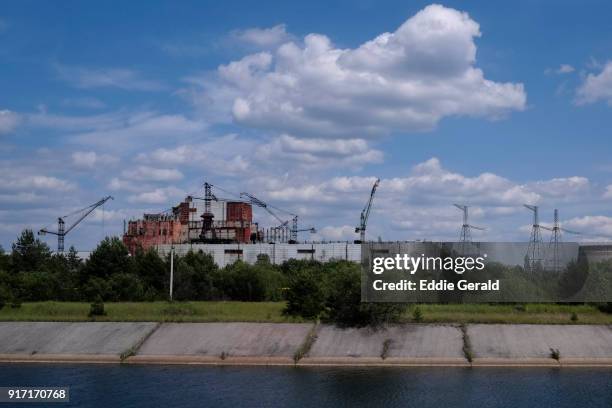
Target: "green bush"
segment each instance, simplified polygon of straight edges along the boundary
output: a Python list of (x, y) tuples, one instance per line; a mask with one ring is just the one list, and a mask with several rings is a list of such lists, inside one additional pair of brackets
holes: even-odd
[(16, 283), (19, 295), (24, 301), (39, 301), (52, 300), (56, 298), (60, 287), (56, 274), (45, 271), (36, 271), (32, 272), (19, 272), (16, 277)]
[(607, 302), (609, 303), (603, 303), (598, 305), (598, 309), (605, 313), (612, 313), (612, 302)]
[(417, 322), (422, 322), (423, 320), (423, 315), (421, 310), (419, 306), (416, 306), (413, 311), (412, 316), (414, 321)]
[(89, 317), (102, 316), (106, 315), (104, 304), (101, 298), (99, 296), (92, 304), (91, 302), (90, 308)]
[(98, 277), (92, 277), (83, 285), (82, 290), (83, 298), (90, 301), (100, 298), (101, 299), (109, 299), (111, 296), (111, 287), (109, 282), (105, 279)]
[(286, 307), (284, 313), (289, 315), (300, 316), (306, 319), (319, 319), (342, 326), (378, 326), (383, 324), (397, 322), (405, 310), (405, 306), (400, 304), (378, 303), (361, 303), (361, 292), (360, 267), (357, 263), (345, 261), (333, 261), (323, 264), (311, 261), (300, 261), (290, 260), (280, 268), (287, 277)]
[(320, 317), (326, 309), (326, 303), (327, 295), (324, 277), (318, 264), (299, 265), (303, 268), (296, 267), (295, 263), (289, 261), (291, 265), (283, 264), (284, 273), (287, 278), (287, 289), (286, 296), (287, 304), (283, 314), (294, 316), (301, 316), (307, 319), (315, 319)]
[(143, 299), (144, 292), (142, 283), (135, 274), (123, 273), (116, 273), (109, 277), (107, 282), (110, 288), (108, 295), (107, 300), (112, 301), (138, 301)]

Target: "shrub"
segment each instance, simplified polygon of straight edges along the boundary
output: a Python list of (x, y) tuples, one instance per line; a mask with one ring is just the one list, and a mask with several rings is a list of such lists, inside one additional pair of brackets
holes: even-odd
[(603, 312), (606, 313), (612, 313), (612, 302), (607, 302), (609, 303), (602, 303), (598, 305), (598, 309)]
[(382, 351), (381, 352), (381, 356), (380, 356), (383, 360), (387, 358), (393, 341), (392, 339), (385, 339), (383, 343)]
[(60, 286), (56, 275), (45, 271), (39, 272), (21, 272), (16, 275), (16, 284), (21, 298), (26, 301), (42, 301), (55, 299), (58, 295)]
[(385, 324), (399, 321), (405, 309), (405, 305), (389, 303), (361, 303), (361, 294), (360, 268), (358, 264), (346, 262), (333, 263), (335, 267), (329, 280), (329, 293), (326, 303), (326, 320), (333, 322), (341, 326), (371, 326), (376, 327)]
[(414, 321), (417, 322), (422, 322), (423, 320), (423, 315), (421, 310), (419, 306), (416, 306), (413, 311), (412, 316)]
[(107, 282), (110, 287), (107, 299), (111, 301), (135, 301), (142, 300), (144, 292), (142, 283), (135, 274), (123, 273), (117, 273), (110, 276)]
[(226, 267), (222, 273), (226, 275), (226, 284), (224, 287), (224, 291), (231, 299), (245, 301), (262, 301), (266, 299), (266, 283), (264, 278), (266, 267), (255, 267), (241, 261), (238, 261), (233, 264)]
[(285, 274), (289, 273), (286, 294), (287, 304), (283, 312), (285, 314), (295, 316), (301, 316), (307, 319), (314, 319), (320, 317), (325, 312), (327, 295), (322, 275), (319, 268), (309, 267), (304, 268), (296, 268), (289, 271), (285, 269)]
[(91, 277), (83, 286), (82, 293), (83, 299), (91, 301), (99, 298), (102, 299), (110, 299), (111, 287), (108, 281), (102, 278), (96, 277)]
[(104, 304), (101, 297), (98, 297), (92, 304), (91, 302), (90, 308), (89, 317), (99, 316), (103, 316), (106, 315)]

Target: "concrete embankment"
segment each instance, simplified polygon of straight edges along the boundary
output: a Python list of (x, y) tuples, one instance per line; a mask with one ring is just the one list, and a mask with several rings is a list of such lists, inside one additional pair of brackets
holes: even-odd
[(0, 327), (0, 362), (115, 362), (136, 363), (188, 364), (314, 365), (403, 366), (612, 366), (612, 327), (591, 325), (492, 325), (414, 324), (396, 325), (374, 330), (368, 328), (344, 329), (328, 325), (253, 323), (112, 323), (1, 322)]
[(467, 331), (472, 347), (474, 366), (523, 365), (538, 365), (595, 366), (599, 365), (612, 366), (612, 330), (611, 326), (579, 325), (510, 325), (496, 324), (492, 325), (476, 324), (467, 326)]
[(235, 323), (168, 323), (161, 326), (140, 348), (137, 354), (130, 359), (131, 362), (179, 362), (232, 364), (233, 363), (260, 364), (294, 364), (294, 356), (311, 329), (311, 324), (236, 323)]
[(0, 322), (0, 361), (39, 361), (43, 362), (56, 361), (120, 362), (123, 353), (128, 353), (152, 332), (159, 325), (155, 323), (122, 323), (114, 322), (110, 323), (102, 322), (74, 323), (60, 322)]

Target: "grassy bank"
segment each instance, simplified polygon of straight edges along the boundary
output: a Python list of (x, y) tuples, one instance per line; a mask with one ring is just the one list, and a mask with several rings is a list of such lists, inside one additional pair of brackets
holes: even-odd
[[(105, 304), (106, 316), (96, 316), (95, 321), (150, 321), (173, 322), (218, 322), (222, 321), (265, 322), (301, 322), (300, 318), (291, 318), (282, 315), (284, 302), (214, 302), (122, 302)], [(466, 305), (433, 305), (417, 305), (421, 312), (422, 322), (431, 323), (442, 322), (465, 323), (523, 323), (546, 324), (612, 324), (612, 315), (603, 313), (594, 306), (588, 305), (565, 305), (547, 304), (505, 305), (470, 304)], [(87, 321), (92, 319), (88, 317), (90, 305), (86, 303), (68, 302), (35, 302), (22, 304), (20, 308), (13, 308), (8, 305), (0, 310), (0, 321)], [(402, 320), (412, 322), (416, 306), (409, 307)]]
[(406, 319), (410, 320), (417, 306), (421, 310), (423, 322), (491, 323), (540, 324), (612, 324), (612, 315), (601, 312), (596, 306), (588, 305), (529, 304), (523, 305), (508, 305), (504, 304), (494, 305), (485, 304), (437, 305), (425, 305), (411, 306), (406, 313)]
[[(95, 321), (149, 321), (172, 322), (217, 322), (221, 321), (268, 322), (294, 322), (302, 320), (288, 317), (281, 315), (285, 304), (281, 302), (211, 302), (127, 302), (105, 303), (106, 316), (96, 316)], [(20, 308), (12, 308), (7, 305), (0, 312), (0, 321), (87, 321), (92, 320), (88, 315), (90, 308), (90, 303), (70, 302), (34, 302), (22, 304)]]

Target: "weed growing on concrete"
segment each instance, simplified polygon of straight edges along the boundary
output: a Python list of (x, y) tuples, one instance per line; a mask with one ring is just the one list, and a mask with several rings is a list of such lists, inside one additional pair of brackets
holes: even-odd
[(554, 359), (555, 360), (559, 361), (560, 357), (560, 353), (559, 349), (550, 348), (550, 357)]
[(384, 340), (382, 349), (381, 354), (381, 359), (385, 360), (387, 357), (390, 350), (391, 344), (392, 346), (393, 340), (391, 339), (388, 339)]
[(307, 335), (302, 345), (298, 348), (294, 354), (294, 362), (297, 364), (299, 360), (306, 356), (314, 344), (317, 338), (316, 334), (318, 326), (318, 322), (313, 325), (313, 326)]
[(120, 358), (121, 362), (132, 356), (136, 355), (136, 354), (140, 348), (149, 337), (162, 325), (158, 322), (155, 326), (132, 346), (120, 354)]
[(473, 352), (471, 343), (467, 330), (467, 325), (463, 324), (460, 327), (462, 334), (463, 345), (462, 350), (466, 359), (468, 360), (468, 362), (472, 363), (473, 359)]

